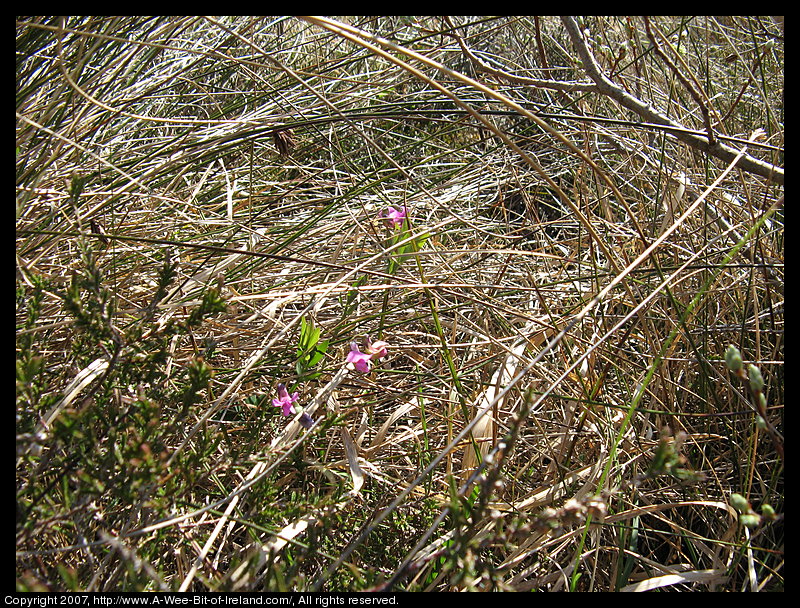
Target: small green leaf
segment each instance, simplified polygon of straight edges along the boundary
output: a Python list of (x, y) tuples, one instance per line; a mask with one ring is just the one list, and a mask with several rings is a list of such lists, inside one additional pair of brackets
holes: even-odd
[(759, 368), (753, 365), (749, 365), (748, 370), (748, 374), (751, 390), (755, 393), (759, 393), (763, 391), (764, 385), (764, 380), (761, 373)]
[(750, 512), (751, 508), (749, 503), (745, 497), (737, 493), (732, 493), (730, 499), (730, 503), (735, 509), (741, 513), (746, 513)]
[(760, 523), (761, 519), (759, 515), (753, 513), (751, 514), (749, 513), (740, 515), (739, 520), (741, 524), (751, 529), (757, 527)]
[(743, 363), (742, 357), (740, 351), (733, 345), (729, 345), (725, 353), (725, 357), (726, 365), (730, 371), (736, 372), (743, 368)]

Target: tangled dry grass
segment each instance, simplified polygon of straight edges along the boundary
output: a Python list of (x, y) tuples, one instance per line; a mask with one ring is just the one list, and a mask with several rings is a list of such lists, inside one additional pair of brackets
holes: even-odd
[[(216, 18), (72, 17), (17, 20), (16, 286), (17, 294), (16, 492), (17, 588), (21, 590), (177, 591), (390, 590), (775, 590), (783, 586), (783, 28), (777, 18), (568, 18), (532, 17)], [(726, 368), (724, 354), (731, 343), (763, 374), (764, 388), (756, 391)], [(363, 351), (366, 337), (388, 343), (387, 353), (361, 374), (344, 360), (354, 341)], [(299, 396), (293, 418), (271, 405), (279, 382)], [(397, 227), (381, 217), (389, 207), (409, 214)], [(731, 494), (745, 496), (745, 507), (731, 506)]]

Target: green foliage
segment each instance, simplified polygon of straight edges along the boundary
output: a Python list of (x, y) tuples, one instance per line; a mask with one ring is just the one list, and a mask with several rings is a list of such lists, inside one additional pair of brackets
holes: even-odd
[(296, 371), (301, 381), (304, 380), (310, 380), (319, 377), (320, 372), (312, 372), (312, 369), (320, 363), (323, 359), (328, 350), (330, 344), (329, 340), (320, 341), (321, 330), (314, 325), (313, 321), (302, 317), (300, 325), (300, 332), (296, 354), (297, 358), (296, 363)]
[(206, 318), (226, 311), (226, 304), (217, 288), (210, 288), (203, 291), (202, 297), (200, 305), (191, 312), (184, 325), (185, 330), (190, 330), (199, 327)]
[(704, 475), (696, 472), (687, 466), (687, 458), (680, 453), (687, 437), (685, 433), (679, 432), (674, 437), (668, 428), (663, 428), (653, 459), (648, 466), (646, 477), (653, 477), (661, 475), (670, 475), (681, 481), (695, 483), (704, 479)]
[[(61, 502), (68, 508), (102, 497), (111, 513), (125, 505), (135, 504), (159, 481), (174, 480), (164, 487), (179, 493), (186, 490), (166, 467), (170, 440), (180, 420), (208, 389), (213, 374), (209, 365), (200, 357), (190, 360), (182, 383), (172, 389), (144, 390), (152, 382), (164, 382), (170, 343), (226, 308), (215, 289), (204, 292), (200, 304), (188, 314), (186, 323), (166, 324), (160, 333), (152, 331), (151, 321), (154, 308), (120, 330), (114, 299), (93, 250), (85, 249), (81, 258), (82, 268), (73, 274), (60, 296), (75, 333), (70, 350), (73, 362), (80, 366), (99, 357), (107, 363), (104, 373), (95, 374), (90, 393), (66, 404), (47, 432), (37, 431), (39, 418), (30, 416), (31, 412), (51, 407), (61, 395), (52, 394), (40, 399), (48, 387), (45, 358), (34, 353), (37, 343), (23, 335), (19, 339), (16, 365), (18, 430), (31, 439), (21, 453), (28, 466), (41, 466), (41, 445), (46, 446), (53, 472), (38, 479), (33, 478), (18, 491), (17, 502), (24, 523), (19, 532), (25, 537), (37, 529), (41, 521), (53, 516), (53, 506)], [(32, 283), (38, 287), (27, 301), (27, 327), (33, 327), (43, 300), (44, 282), (31, 274)], [(77, 589), (83, 574), (81, 568), (61, 571), (66, 588)], [(160, 294), (168, 287), (174, 276), (166, 266), (160, 277)], [(154, 500), (148, 503), (166, 515), (174, 503)], [(124, 387), (138, 387), (136, 395), (126, 394)], [(185, 478), (190, 484), (198, 480), (194, 474)], [(198, 466), (194, 457), (186, 463), (192, 467)]]
[[(426, 233), (414, 235), (410, 229), (408, 220), (405, 220), (401, 228), (397, 230), (393, 230), (391, 235), (387, 241), (387, 249), (391, 250), (392, 254), (389, 261), (388, 274), (395, 274), (400, 266), (410, 260), (414, 260), (414, 254), (423, 250), (428, 237)], [(398, 243), (404, 243), (399, 246)], [(408, 240), (408, 242), (402, 242)]]
[(745, 497), (737, 493), (732, 493), (730, 497), (730, 504), (735, 508), (738, 513), (739, 521), (745, 527), (752, 529), (756, 528), (764, 523), (770, 523), (775, 521), (779, 518), (774, 509), (770, 504), (766, 503), (761, 506), (761, 516), (756, 512)]

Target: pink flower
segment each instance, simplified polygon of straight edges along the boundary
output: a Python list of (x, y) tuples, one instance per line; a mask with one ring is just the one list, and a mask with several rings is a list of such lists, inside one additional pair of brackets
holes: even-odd
[(380, 359), (386, 357), (388, 353), (387, 348), (389, 344), (384, 341), (378, 341), (372, 342), (371, 338), (367, 335), (365, 342), (366, 349), (371, 358), (376, 357)]
[(277, 387), (278, 394), (278, 398), (273, 400), (272, 402), (274, 406), (282, 408), (282, 414), (287, 417), (296, 413), (293, 403), (299, 400), (299, 393), (295, 392), (290, 396), (284, 384), (280, 383)]
[(396, 228), (402, 226), (407, 214), (405, 207), (398, 209), (394, 207), (390, 207), (379, 214), (379, 218), (385, 221), (391, 227)]
[(353, 363), (355, 369), (362, 373), (367, 373), (370, 371), (372, 355), (361, 353), (356, 342), (351, 342), (351, 349), (347, 356), (346, 363)]
[(352, 342), (350, 347), (350, 351), (347, 356), (346, 363), (353, 363), (355, 369), (362, 373), (368, 373), (371, 368), (372, 360), (376, 358), (380, 359), (386, 357), (388, 353), (388, 344), (383, 341), (376, 341), (374, 343), (368, 335), (365, 340), (365, 347), (366, 353), (362, 353), (356, 343)]

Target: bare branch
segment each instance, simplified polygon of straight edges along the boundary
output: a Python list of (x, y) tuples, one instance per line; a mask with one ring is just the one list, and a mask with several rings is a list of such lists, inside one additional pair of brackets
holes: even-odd
[(649, 18), (645, 15), (644, 20), (647, 35), (652, 45), (655, 52), (670, 69), (676, 77), (690, 94), (702, 112), (704, 122), (709, 143), (713, 145), (716, 140), (711, 122), (709, 108), (699, 90), (699, 86), (696, 88), (682, 72), (678, 68), (675, 64), (662, 50), (652, 30)]
[[(633, 96), (607, 77), (603, 72), (589, 49), (577, 23), (573, 17), (563, 16), (562, 20), (587, 74), (595, 83), (600, 92), (650, 122), (666, 125), (676, 128), (684, 129), (685, 127), (666, 116), (648, 104)], [(725, 162), (731, 162), (737, 157), (738, 151), (722, 143), (718, 140), (712, 143), (707, 138), (684, 131), (675, 131), (674, 137), (693, 148), (701, 151)], [(747, 172), (761, 176), (783, 186), (784, 180), (784, 171), (782, 167), (778, 167), (745, 154), (737, 161), (737, 167)]]

